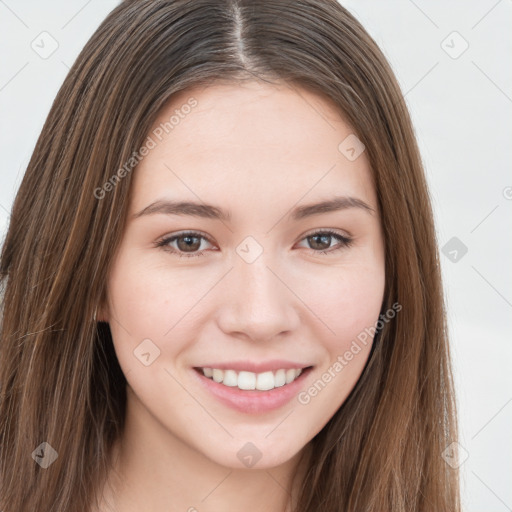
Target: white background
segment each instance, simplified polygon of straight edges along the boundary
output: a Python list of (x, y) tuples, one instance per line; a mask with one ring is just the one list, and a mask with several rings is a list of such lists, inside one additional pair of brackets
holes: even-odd
[[(441, 252), (458, 396), (462, 451), (469, 456), (461, 466), (465, 512), (512, 512), (512, 348), (509, 340), (512, 314), (512, 176), (510, 172), (512, 157), (512, 0), (453, 1), (399, 0), (341, 0), (343, 4), (358, 18), (378, 43), (390, 62), (399, 80), (412, 116), (425, 165), (435, 212), (440, 249), (454, 236), (469, 250), (455, 262)], [(75, 58), (102, 20), (118, 2), (113, 0), (22, 0), (0, 0), (0, 120), (0, 153), (2, 157), (0, 176), (0, 236), (4, 236), (14, 196), (52, 102)], [(60, 46), (49, 58), (43, 60), (30, 46), (42, 31), (50, 33)]]

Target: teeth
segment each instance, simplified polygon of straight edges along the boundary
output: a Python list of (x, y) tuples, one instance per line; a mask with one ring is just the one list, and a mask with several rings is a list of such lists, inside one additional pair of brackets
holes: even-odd
[(281, 387), (292, 382), (302, 373), (302, 369), (280, 369), (275, 372), (269, 371), (257, 374), (252, 372), (244, 371), (237, 372), (233, 370), (224, 370), (208, 368), (202, 368), (204, 376), (208, 378), (212, 378), (215, 382), (223, 384), (230, 387), (237, 387), (242, 390), (260, 390), (262, 391), (274, 389), (276, 387)]
[(259, 390), (269, 390), (275, 388), (275, 382), (274, 375), (272, 371), (268, 371), (257, 375), (256, 382), (256, 388)]
[(226, 370), (225, 372), (224, 370), (224, 375), (222, 381), (221, 381), (224, 385), (228, 386), (235, 387), (238, 385), (238, 380), (236, 372), (232, 370)]
[(256, 378), (256, 374), (251, 372), (241, 371), (238, 376), (238, 387), (243, 390), (252, 390), (256, 389), (256, 385), (257, 381)]
[(274, 386), (276, 387), (280, 387), (286, 384), (286, 372), (284, 369), (280, 369), (275, 373), (274, 378)]

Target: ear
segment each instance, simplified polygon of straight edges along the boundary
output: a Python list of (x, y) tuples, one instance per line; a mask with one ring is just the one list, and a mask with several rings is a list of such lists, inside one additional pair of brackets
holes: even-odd
[(109, 311), (108, 307), (103, 300), (97, 307), (96, 312), (96, 322), (109, 322)]

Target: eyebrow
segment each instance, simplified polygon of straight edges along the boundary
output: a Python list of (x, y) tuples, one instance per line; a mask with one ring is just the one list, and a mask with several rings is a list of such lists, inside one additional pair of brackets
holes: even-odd
[[(231, 213), (219, 207), (207, 204), (190, 201), (180, 201), (158, 200), (133, 215), (133, 219), (148, 215), (159, 214), (200, 217), (228, 222), (231, 220)], [(376, 211), (365, 202), (359, 198), (344, 196), (337, 196), (329, 200), (318, 202), (297, 207), (291, 211), (291, 216), (292, 220), (297, 221), (311, 216), (354, 208), (359, 208), (367, 212), (371, 215)]]

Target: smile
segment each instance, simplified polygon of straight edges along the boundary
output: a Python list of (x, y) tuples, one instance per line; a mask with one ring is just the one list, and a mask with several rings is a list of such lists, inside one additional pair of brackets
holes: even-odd
[(192, 373), (198, 381), (198, 385), (211, 397), (222, 404), (241, 413), (250, 414), (260, 414), (279, 409), (291, 401), (301, 390), (305, 386), (305, 382), (314, 367), (310, 366), (303, 368), (283, 368), (272, 371), (268, 370), (259, 373), (242, 370), (239, 371), (206, 367), (194, 367)]
[(243, 371), (237, 372), (228, 368), (227, 370), (207, 368), (201, 368), (204, 376), (224, 385), (230, 387), (237, 387), (242, 390), (259, 390), (264, 391), (283, 386), (292, 382), (302, 373), (302, 368), (298, 369), (280, 369), (274, 372), (268, 371), (261, 373), (256, 373), (248, 371)]

